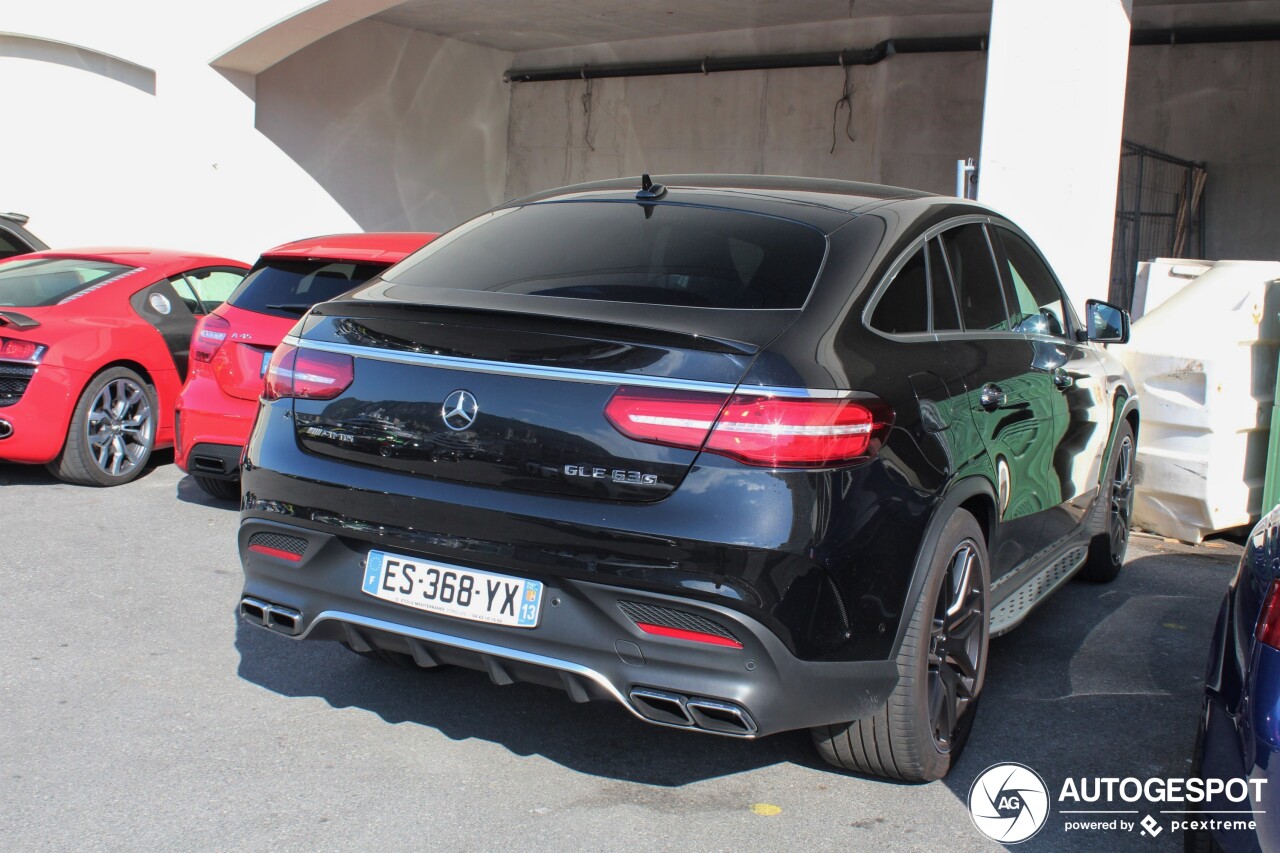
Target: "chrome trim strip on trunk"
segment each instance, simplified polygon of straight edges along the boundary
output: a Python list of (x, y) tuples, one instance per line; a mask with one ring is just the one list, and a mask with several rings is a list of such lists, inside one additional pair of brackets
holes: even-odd
[(673, 390), (699, 391), (728, 394), (732, 393), (797, 398), (842, 399), (851, 393), (843, 390), (768, 386), (743, 386), (735, 384), (570, 368), (553, 367), (400, 351), (322, 341), (304, 340), (289, 334), (282, 343), (301, 348), (343, 354), (357, 357), (412, 365), (507, 376), (619, 386), (646, 387)]

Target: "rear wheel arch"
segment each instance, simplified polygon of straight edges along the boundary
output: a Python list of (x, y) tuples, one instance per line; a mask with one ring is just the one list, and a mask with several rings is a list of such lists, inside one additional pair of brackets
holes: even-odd
[[(71, 404), (74, 406), (89, 385), (103, 373), (117, 367), (121, 367), (131, 370), (136, 373), (147, 383), (158, 398), (158, 390), (154, 380), (147, 368), (138, 362), (127, 359), (119, 359), (102, 364), (91, 370), (87, 370), (82, 373), (84, 381), (77, 386), (73, 386), (71, 394)], [(64, 433), (63, 447), (59, 447), (60, 454), (65, 447), (66, 437)]]
[(116, 359), (112, 361), (104, 364), (94, 371), (92, 375), (96, 375), (116, 367), (123, 367), (132, 370), (145, 380), (154, 388), (155, 382), (150, 369), (145, 365), (138, 361), (130, 359)]
[(910, 614), (923, 589), (938, 542), (945, 527), (957, 510), (965, 510), (976, 518), (988, 546), (996, 521), (996, 495), (994, 486), (984, 477), (972, 476), (956, 482), (941, 498), (932, 513), (916, 555), (909, 587), (902, 605), (902, 614), (896, 631), (892, 654), (897, 655), (907, 631)]
[(101, 364), (90, 370), (84, 371), (85, 380), (76, 391), (77, 394), (81, 393), (93, 380), (106, 371), (116, 368), (124, 368), (132, 371), (144, 380), (154, 391), (158, 392), (152, 370), (141, 362), (134, 359), (119, 358)]
[[(157, 415), (157, 430), (171, 431), (174, 421), (174, 409), (176, 398), (166, 399), (169, 395), (164, 392), (162, 386), (155, 378), (155, 370), (140, 361), (132, 359), (116, 359), (104, 364), (94, 371), (85, 382), (85, 386), (100, 374), (117, 367), (126, 368), (138, 374), (150, 388), (159, 408)], [(158, 369), (168, 369), (166, 365)]]
[(930, 556), (929, 573), (905, 620), (910, 626), (895, 658), (899, 680), (883, 706), (871, 715), (857, 720), (811, 728), (811, 736), (823, 760), (845, 769), (913, 782), (933, 781), (946, 775), (962, 752), (972, 726), (985, 677), (989, 632), (989, 572), (982, 530), (974, 517), (961, 507), (950, 513)]

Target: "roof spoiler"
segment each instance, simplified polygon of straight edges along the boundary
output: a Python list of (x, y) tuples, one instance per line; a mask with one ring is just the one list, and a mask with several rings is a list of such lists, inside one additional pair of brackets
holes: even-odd
[(24, 214), (13, 212), (0, 212), (0, 217), (13, 221), (22, 226), (25, 226), (29, 221), (29, 216)]

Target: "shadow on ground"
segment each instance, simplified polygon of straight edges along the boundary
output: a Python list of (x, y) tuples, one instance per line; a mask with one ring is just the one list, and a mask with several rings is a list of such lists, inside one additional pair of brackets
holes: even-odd
[(239, 500), (217, 498), (211, 495), (199, 486), (191, 475), (185, 475), (178, 482), (176, 488), (176, 496), (181, 502), (202, 506), (239, 512)]
[[(1055, 802), (1067, 777), (1180, 778), (1188, 775), (1211, 638), (1218, 609), (1237, 558), (1230, 552), (1215, 554), (1198, 551), (1142, 556), (1128, 563), (1116, 582), (1102, 586), (1079, 582), (1069, 583), (1010, 635), (993, 639), (986, 687), (968, 751), (944, 782), (961, 801), (967, 801), (971, 784), (982, 771), (995, 763), (1018, 762), (1037, 770)], [(1158, 842), (1135, 831), (1126, 833), (1066, 833), (1057, 802), (1044, 828), (1031, 842), (1008, 849), (1069, 851), (1181, 849), (1181, 837), (1170, 831)], [(1151, 812), (1159, 819), (1160, 804), (1080, 804), (1077, 808), (1137, 809), (1136, 820)]]
[[(62, 481), (50, 473), (44, 465), (7, 463), (0, 461), (0, 486), (16, 485), (33, 486), (62, 485)], [(170, 449), (153, 452), (144, 470), (133, 482), (145, 479), (154, 473), (156, 469), (173, 463), (173, 451)]]
[[(969, 749), (944, 783), (963, 801), (975, 776), (992, 763), (1015, 760), (1035, 768), (1056, 792), (1066, 776), (1101, 775), (1127, 776), (1186, 775), (1213, 619), (1230, 572), (1229, 558), (1160, 553), (1135, 559), (1111, 586), (1070, 582), (1014, 633), (992, 641), (987, 687)], [(392, 724), (406, 722), (434, 728), (454, 740), (479, 739), (496, 743), (521, 756), (539, 755), (574, 770), (601, 777), (659, 786), (677, 786), (784, 762), (825, 769), (802, 731), (753, 742), (687, 733), (646, 725), (613, 703), (574, 704), (559, 691), (531, 685), (494, 686), (484, 674), (466, 670), (406, 671), (357, 657), (334, 643), (295, 642), (241, 622), (236, 632), (240, 677), (284, 696), (321, 698), (336, 708), (364, 708)], [(1097, 837), (1078, 849), (1096, 849)]]

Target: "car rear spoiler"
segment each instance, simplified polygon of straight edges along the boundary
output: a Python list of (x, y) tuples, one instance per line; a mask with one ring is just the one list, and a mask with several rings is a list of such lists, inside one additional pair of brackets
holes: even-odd
[[(754, 355), (794, 322), (800, 310), (691, 309), (679, 306), (643, 305), (586, 300), (558, 300), (545, 297), (442, 289), (432, 289), (430, 302), (415, 302), (402, 297), (382, 302), (352, 298), (350, 294), (312, 307), (310, 316), (366, 318), (385, 317), (400, 319), (414, 315), (428, 321), (466, 316), (478, 325), (562, 333), (593, 334), (605, 337), (620, 335), (631, 341), (745, 355)], [(396, 285), (376, 279), (356, 292), (362, 293), (372, 287)], [(402, 293), (412, 288), (401, 286)]]

